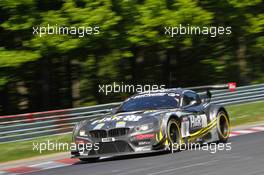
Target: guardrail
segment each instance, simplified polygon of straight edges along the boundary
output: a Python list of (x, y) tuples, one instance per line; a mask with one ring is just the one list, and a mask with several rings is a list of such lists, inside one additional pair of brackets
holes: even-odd
[[(106, 104), (87, 107), (69, 109), (41, 112), (24, 114), (7, 116), (0, 116), (0, 143), (17, 141), (26, 140), (32, 139), (37, 137), (54, 135), (59, 134), (63, 134), (70, 133), (75, 123), (79, 121), (94, 117), (98, 117), (110, 112), (111, 108), (118, 106), (121, 102), (112, 103)], [(231, 105), (235, 104), (252, 102), (262, 100), (264, 100), (264, 84), (256, 84), (258, 85), (242, 86), (237, 88), (235, 92), (229, 92), (229, 90), (216, 90), (212, 91), (212, 102), (217, 104), (226, 105)]]

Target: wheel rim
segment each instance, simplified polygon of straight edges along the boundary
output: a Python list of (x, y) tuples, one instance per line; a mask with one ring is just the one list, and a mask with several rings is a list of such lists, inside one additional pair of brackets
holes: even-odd
[(220, 113), (219, 120), (219, 131), (220, 135), (224, 138), (227, 138), (229, 136), (230, 130), (230, 126), (229, 121), (227, 117), (223, 112), (221, 115)]
[(169, 131), (169, 136), (171, 143), (178, 143), (179, 137), (179, 133), (178, 129), (179, 129), (177, 124), (173, 122), (173, 123), (170, 124)]

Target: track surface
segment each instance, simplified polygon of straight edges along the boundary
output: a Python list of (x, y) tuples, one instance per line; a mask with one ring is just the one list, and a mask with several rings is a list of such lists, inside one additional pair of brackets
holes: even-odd
[(220, 151), (214, 154), (207, 151), (193, 151), (189, 150), (171, 154), (162, 154), (150, 155), (142, 157), (136, 156), (102, 160), (95, 163), (79, 163), (66, 167), (57, 168), (28, 174), (33, 175), (111, 175), (164, 175), (162, 174), (171, 175), (179, 174), (182, 175), (264, 175), (264, 132), (258, 132), (260, 133), (249, 134), (236, 137), (230, 138), (232, 149), (231, 151)]

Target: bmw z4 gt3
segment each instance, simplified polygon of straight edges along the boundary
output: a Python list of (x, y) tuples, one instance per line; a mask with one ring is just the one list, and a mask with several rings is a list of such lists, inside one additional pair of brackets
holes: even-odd
[(193, 91), (180, 88), (174, 88), (152, 92), (147, 92), (134, 95), (129, 98), (111, 113), (104, 116), (85, 120), (80, 122), (74, 127), (73, 136), (73, 141), (77, 144), (83, 143), (92, 145), (93, 149), (88, 149), (84, 146), (78, 147), (71, 152), (72, 157), (82, 159), (80, 160), (96, 159), (102, 157), (153, 152), (165, 150), (176, 144), (180, 145), (183, 143), (187, 144), (197, 142), (201, 143), (218, 142), (226, 142), (229, 136), (230, 130), (229, 115), (223, 106), (217, 105), (210, 102), (211, 95), (208, 89), (206, 96), (202, 96)]

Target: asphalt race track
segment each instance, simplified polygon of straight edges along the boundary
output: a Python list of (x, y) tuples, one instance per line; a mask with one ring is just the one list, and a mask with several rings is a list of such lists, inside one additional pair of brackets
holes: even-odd
[(162, 174), (173, 175), (177, 174), (182, 175), (264, 175), (264, 132), (258, 132), (260, 133), (248, 134), (230, 138), (232, 149), (231, 151), (222, 151), (214, 154), (207, 151), (193, 151), (189, 150), (171, 154), (158, 154), (141, 157), (141, 156), (126, 157), (104, 160), (94, 163), (78, 163), (74, 165), (37, 172), (28, 174), (33, 175), (164, 175)]

